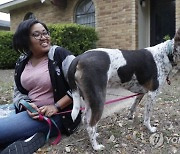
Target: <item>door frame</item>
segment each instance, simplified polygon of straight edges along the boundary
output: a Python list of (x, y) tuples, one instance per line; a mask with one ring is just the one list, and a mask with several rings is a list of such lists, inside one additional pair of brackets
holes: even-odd
[(150, 0), (145, 0), (144, 2), (143, 0), (142, 6), (139, 2), (138, 5), (138, 48), (140, 49), (150, 46)]

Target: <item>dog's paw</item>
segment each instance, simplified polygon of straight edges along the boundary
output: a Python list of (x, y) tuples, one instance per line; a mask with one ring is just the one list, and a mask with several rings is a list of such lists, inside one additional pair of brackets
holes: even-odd
[(130, 111), (129, 114), (127, 116), (128, 120), (133, 120), (134, 119), (134, 115), (133, 114), (132, 115)]
[(157, 127), (153, 127), (149, 128), (150, 132), (153, 133), (157, 131)]
[(152, 127), (150, 124), (145, 122), (144, 125), (145, 126), (146, 126), (148, 130), (152, 133), (156, 132), (157, 128), (156, 127)]
[(134, 115), (129, 115), (127, 116), (128, 120), (133, 120), (134, 119)]
[(98, 137), (99, 135), (99, 133), (95, 133), (95, 137)]
[(98, 151), (104, 150), (105, 146), (101, 144), (97, 144), (99, 145), (93, 146), (94, 151), (95, 150)]

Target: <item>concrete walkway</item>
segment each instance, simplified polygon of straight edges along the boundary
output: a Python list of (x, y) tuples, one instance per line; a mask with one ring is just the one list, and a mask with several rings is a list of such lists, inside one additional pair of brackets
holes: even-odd
[[(110, 116), (114, 113), (119, 112), (125, 108), (127, 108), (131, 107), (131, 106), (135, 100), (136, 97), (131, 97), (133, 98), (130, 98), (123, 100), (118, 101), (111, 104), (109, 104), (105, 105), (105, 106), (102, 118), (104, 118), (108, 116)], [(108, 89), (107, 90), (106, 101), (108, 101), (121, 98), (135, 94), (131, 92), (123, 89), (121, 88), (110, 88)]]

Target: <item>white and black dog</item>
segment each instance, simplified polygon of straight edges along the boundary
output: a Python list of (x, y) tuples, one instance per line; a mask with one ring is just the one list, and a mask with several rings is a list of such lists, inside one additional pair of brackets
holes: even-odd
[(156, 98), (161, 88), (165, 82), (172, 68), (176, 64), (180, 61), (180, 28), (176, 34), (173, 40), (169, 40), (155, 46), (139, 50), (131, 51), (115, 49), (111, 49), (101, 48), (90, 50), (78, 56), (74, 59), (70, 65), (67, 76), (69, 84), (72, 90), (73, 100), (74, 101), (72, 113), (72, 119), (75, 120), (80, 110), (81, 102), (84, 102), (85, 105), (84, 120), (87, 126), (87, 132), (88, 132), (93, 149), (100, 150), (104, 148), (104, 146), (97, 143), (96, 138), (98, 134), (96, 132), (96, 126), (102, 115), (103, 111), (106, 94), (106, 89), (109, 84), (119, 83), (123, 87), (135, 93), (142, 93), (142, 95), (137, 96), (135, 101), (130, 110), (128, 117), (133, 119), (133, 114), (137, 106), (145, 94), (147, 93), (147, 98), (145, 106), (144, 121), (144, 125), (152, 132), (156, 132), (156, 127), (152, 127), (150, 123), (150, 118), (153, 106), (156, 100)]

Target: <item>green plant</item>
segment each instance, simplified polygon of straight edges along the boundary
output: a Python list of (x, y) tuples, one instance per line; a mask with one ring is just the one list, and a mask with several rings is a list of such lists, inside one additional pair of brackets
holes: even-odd
[(166, 41), (171, 39), (169, 35), (165, 35), (165, 36), (162, 38)]
[(1, 31), (0, 32), (0, 69), (9, 69), (14, 68), (15, 64), (16, 61), (19, 56), (19, 54), (13, 50), (12, 43), (13, 32)]
[[(52, 42), (52, 44), (58, 45), (63, 47), (71, 51), (74, 55), (78, 55), (89, 49), (94, 48), (95, 48), (96, 42), (98, 40), (97, 33), (96, 33), (94, 28), (89, 27), (75, 24), (50, 24), (52, 25), (48, 25), (48, 27), (50, 31)], [(10, 69), (14, 68), (16, 61), (20, 55), (20, 54), (15, 51), (12, 46), (12, 44), (13, 32), (1, 31), (0, 32), (0, 69)]]
[(47, 26), (49, 28), (52, 40), (52, 43), (63, 47), (69, 50), (76, 55), (78, 55), (84, 52), (89, 49), (97, 47), (96, 46), (96, 41), (98, 40), (97, 33), (96, 33), (94, 28), (80, 25), (76, 24), (52, 24)]

